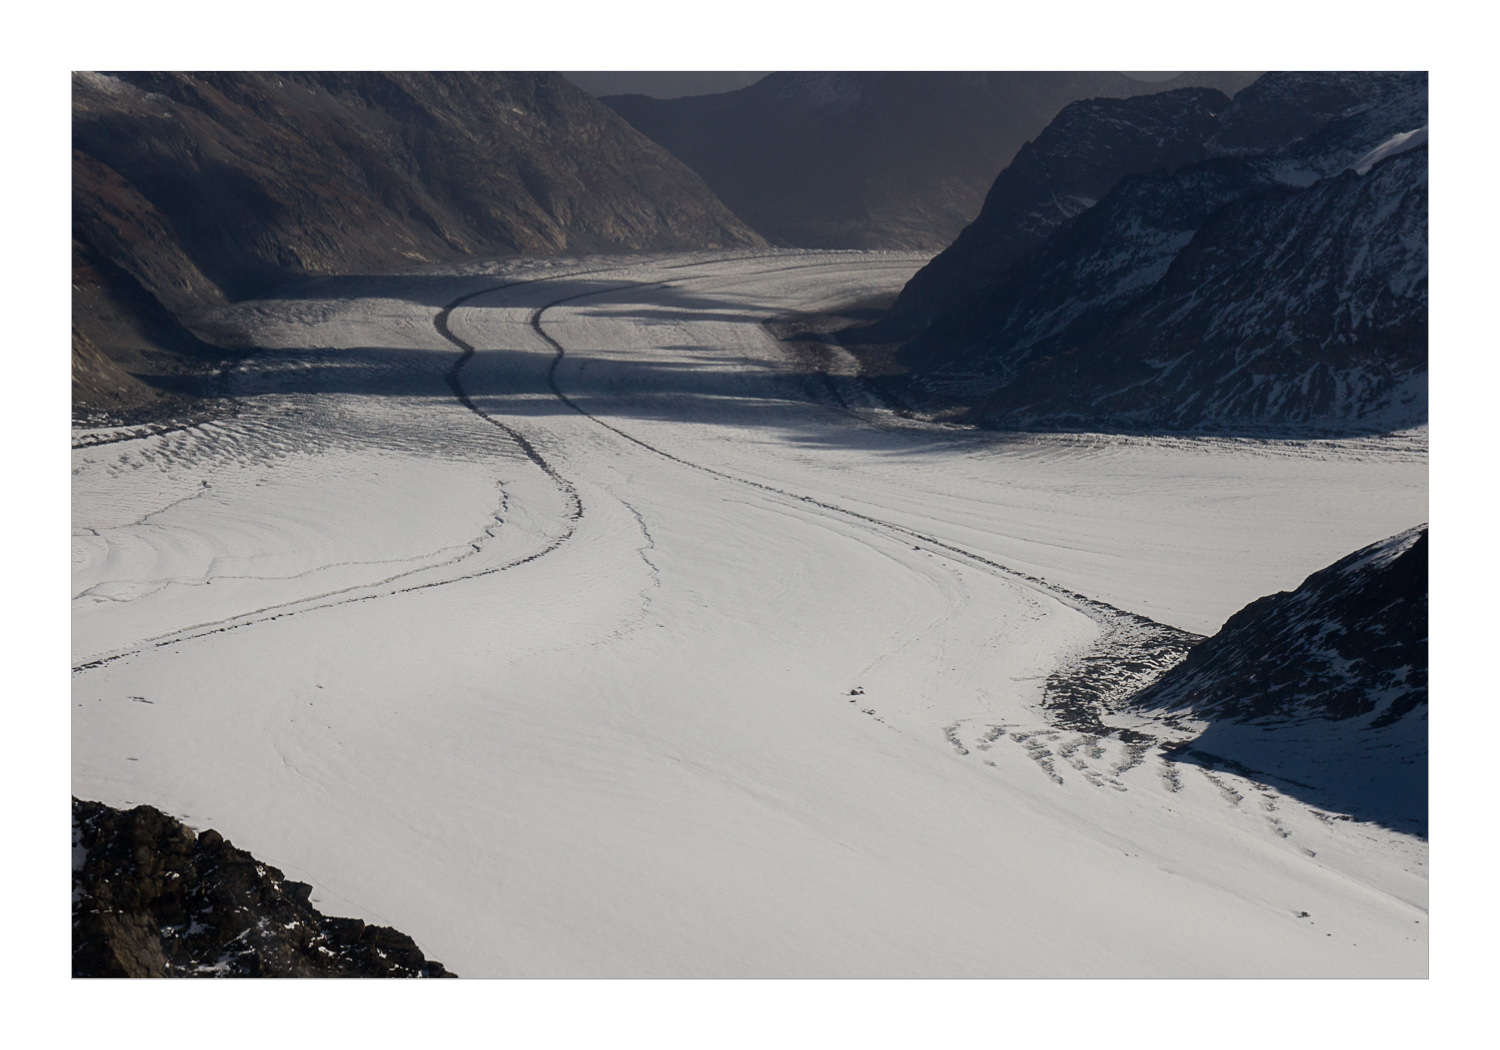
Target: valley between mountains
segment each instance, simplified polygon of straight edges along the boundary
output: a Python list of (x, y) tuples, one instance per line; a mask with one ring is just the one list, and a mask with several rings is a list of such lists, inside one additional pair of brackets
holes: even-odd
[(1427, 841), (1407, 828), (1342, 815), (1241, 772), (1177, 760), (1194, 727), (1102, 705), (1091, 724), (1059, 715), (1058, 695), (1093, 658), (1143, 686), (1247, 604), (1427, 519), (1427, 430), (1324, 441), (985, 432), (898, 417), (861, 384), (852, 357), (810, 372), (765, 322), (895, 293), (930, 259), (928, 253), (749, 249), (461, 264), (400, 275), (319, 278), (217, 310), (194, 329), (226, 345), (256, 346), (221, 378), (237, 411), (180, 429), (75, 430), (73, 458), (73, 794), (121, 808), (147, 802), (199, 829), (210, 827), (302, 883), (321, 911), (398, 929), (463, 977), (1426, 976)]

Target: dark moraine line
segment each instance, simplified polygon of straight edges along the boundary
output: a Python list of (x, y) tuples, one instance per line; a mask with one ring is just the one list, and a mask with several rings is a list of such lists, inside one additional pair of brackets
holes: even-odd
[[(430, 582), (367, 594), (353, 593), (387, 586), (409, 576), (455, 564), (472, 556), (466, 553), (448, 561), (406, 570), (390, 577), (238, 613), (234, 615), (182, 628), (169, 634), (146, 640), (150, 644), (101, 656), (71, 667), (74, 675), (153, 648), (161, 648), (265, 622), (344, 605), (423, 590), (506, 571), (531, 562), (557, 550), (572, 537), (585, 511), (574, 484), (557, 471), (520, 431), (492, 417), (479, 408), (462, 385), (461, 370), (477, 352), (474, 346), (452, 332), (449, 323), (453, 310), (479, 297), (529, 284), (615, 272), (631, 268), (634, 263), (544, 276), (492, 285), (465, 294), (448, 303), (433, 319), (437, 332), (462, 352), (444, 377), (457, 399), (477, 416), (506, 434), (522, 452), (558, 486), (570, 505), (564, 532), (543, 548), (504, 565)], [(701, 260), (667, 266), (667, 270), (699, 267), (708, 264)], [(740, 258), (776, 258), (779, 253), (766, 253)], [(631, 282), (623, 282), (620, 287), (629, 287)]]
[[(161, 648), (257, 624), (338, 606), (422, 590), (505, 571), (530, 562), (556, 550), (572, 536), (583, 515), (583, 505), (574, 485), (554, 469), (522, 433), (484, 413), (464, 390), (459, 377), (460, 370), (476, 352), (472, 345), (452, 333), (447, 322), (454, 309), (480, 296), (561, 276), (583, 276), (576, 273), (492, 285), (466, 294), (447, 304), (433, 320), (437, 332), (463, 352), (444, 376), (447, 383), (461, 403), (480, 418), (503, 431), (539, 469), (543, 470), (566, 496), (570, 505), (565, 531), (544, 548), (507, 564), (438, 581), (369, 594), (341, 597), (359, 591), (383, 587), (419, 572), (425, 572), (467, 559), (467, 553), (449, 561), (417, 567), (374, 582), (362, 583), (304, 598), (278, 603), (180, 629), (166, 636), (149, 639), (149, 645), (105, 655), (71, 667), (74, 675), (153, 648)], [(602, 273), (608, 270), (596, 270), (583, 273)]]
[(476, 347), (450, 331), (449, 320), (453, 310), (474, 299), (535, 281), (518, 281), (489, 287), (459, 297), (448, 304), (434, 317), (434, 327), (440, 335), (463, 352), (446, 373), (445, 380), (456, 397), (465, 407), (485, 421), (505, 433), (535, 465), (550, 477), (567, 495), (572, 505), (571, 518), (576, 521), (582, 517), (583, 507), (574, 485), (560, 474), (535, 448), (521, 432), (491, 416), (478, 407), (461, 384), (460, 373), (476, 352)]
[[(624, 289), (610, 289), (585, 292), (558, 299), (535, 310), (531, 317), (531, 326), (555, 351), (547, 372), (547, 381), (555, 397), (579, 414), (605, 429), (661, 457), (688, 468), (722, 479), (794, 500), (905, 535), (1038, 587), (1050, 593), (1101, 611), (1130, 617), (1143, 625), (1162, 626), (1155, 621), (1126, 611), (1011, 568), (993, 560), (912, 529), (869, 515), (693, 462), (661, 449), (589, 413), (559, 388), (555, 372), (567, 351), (543, 329), (542, 320), (546, 310), (577, 300)], [(636, 286), (640, 288), (654, 287), (665, 282)]]
[[(616, 266), (552, 275), (490, 286), (461, 296), (446, 305), (434, 318), (434, 325), (439, 334), (463, 352), (444, 377), (457, 399), (468, 409), (509, 436), (527, 457), (559, 485), (575, 504), (576, 517), (582, 517), (582, 508), (573, 484), (558, 473), (519, 430), (494, 418), (478, 407), (462, 385), (461, 372), (477, 351), (474, 346), (452, 332), (449, 322), (453, 310), (477, 298), (516, 287), (562, 278), (572, 278), (617, 272), (633, 266)], [(712, 260), (687, 262), (661, 267), (669, 270), (695, 268), (710, 264)], [(588, 295), (603, 294), (603, 290), (595, 290), (563, 298), (543, 306), (541, 310)], [(645, 288), (658, 286), (667, 282), (641, 283), (622, 281), (618, 290), (631, 287)], [(533, 328), (560, 354), (561, 348), (543, 332), (533, 316)], [(562, 398), (551, 373), (556, 365), (556, 357), (548, 370), (547, 379), (554, 393)], [(737, 257), (741, 259), (777, 258), (778, 252)], [(569, 401), (571, 407), (578, 408)]]
[[(1104, 735), (1119, 732), (1122, 739), (1149, 740), (1149, 735), (1109, 728), (1101, 719), (1116, 703), (1176, 664), (1201, 637), (1041, 579), (935, 537), (886, 520), (697, 463), (667, 452), (589, 413), (559, 388), (556, 372), (566, 353), (564, 346), (545, 331), (542, 322), (547, 309), (621, 289), (595, 290), (562, 297), (534, 310), (530, 325), (555, 351), (546, 374), (549, 387), (558, 400), (601, 427), (658, 456), (703, 474), (770, 493), (920, 541), (935, 550), (980, 566), (1000, 576), (1021, 581), (1083, 612), (1099, 626), (1101, 633), (1095, 644), (1049, 676), (1043, 706), (1056, 727)], [(667, 283), (655, 282), (636, 286), (641, 290)]]

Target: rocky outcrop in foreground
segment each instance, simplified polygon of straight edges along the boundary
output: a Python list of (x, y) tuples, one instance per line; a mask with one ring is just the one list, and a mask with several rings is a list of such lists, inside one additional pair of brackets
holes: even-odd
[(1428, 530), (1425, 525), (1363, 548), (1307, 578), (1296, 590), (1260, 598), (1230, 617), (1219, 632), (1190, 651), (1187, 658), (1134, 698), (1135, 707), (1207, 721), (1207, 729), (1179, 748), (1178, 758), (1270, 777), (1290, 793), (1327, 808), (1425, 835), (1427, 822), (1428, 600)]
[(198, 833), (148, 805), (126, 811), (74, 798), (73, 803), (73, 976), (78, 977), (452, 977), (441, 963), (426, 959), (411, 938), (391, 928), (368, 925), (358, 919), (325, 917), (309, 904), (310, 885), (286, 879), (281, 871), (240, 850), (211, 829)]

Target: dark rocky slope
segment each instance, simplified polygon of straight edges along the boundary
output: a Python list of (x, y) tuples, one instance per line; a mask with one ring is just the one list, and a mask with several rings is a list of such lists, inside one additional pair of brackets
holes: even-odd
[(1020, 424), (1101, 421), (1140, 428), (1249, 427), (1268, 422), (1324, 429), (1401, 427), (1425, 419), (1427, 344), (1427, 151), (1425, 146), (1387, 160), (1363, 177), (1351, 170), (1303, 190), (1279, 189), (1225, 206), (1205, 221), (1156, 286), (1096, 336), (1047, 358), (1033, 360), (1009, 383), (981, 402), (976, 414), (986, 420)]
[(1258, 599), (1231, 617), (1217, 634), (1192, 649), (1184, 660), (1131, 701), (1137, 708), (1208, 721), (1207, 730), (1179, 749), (1178, 757), (1269, 777), (1289, 793), (1334, 810), (1425, 835), (1427, 823), (1428, 530), (1425, 525), (1371, 545), (1308, 577), (1298, 589)]
[(1061, 224), (1092, 207), (1126, 175), (1176, 168), (1207, 157), (1207, 140), (1218, 128), (1218, 115), (1231, 104), (1228, 96), (1212, 89), (1190, 89), (1125, 99), (1095, 98), (1069, 104), (1034, 140), (1026, 143), (992, 184), (979, 215), (943, 252), (911, 279), (887, 314), (887, 322), (895, 333), (917, 334), (975, 290), (996, 283), (1016, 260), (1045, 241)]
[[(1235, 94), (1211, 143), (1216, 155), (1250, 155), (1288, 148), (1299, 142), (1310, 143), (1336, 119), (1350, 120), (1345, 134), (1362, 135), (1360, 122), (1352, 119), (1365, 112), (1374, 123), (1389, 122), (1394, 107), (1425, 111), (1427, 80), (1425, 74), (1394, 72), (1281, 72), (1264, 76)], [(1327, 152), (1325, 145), (1312, 152)]]
[(122, 812), (97, 802), (73, 800), (73, 976), (78, 977), (311, 977), (324, 976), (451, 977), (441, 964), (425, 958), (411, 938), (390, 928), (366, 925), (361, 920), (325, 917), (308, 904), (309, 885), (286, 879), (282, 872), (237, 849), (211, 829), (199, 834), (148, 805)]
[[(748, 246), (762, 244), (689, 169), (589, 95), (556, 74), (294, 73), (77, 73), (73, 79), (75, 348), (86, 367), (78, 391), (85, 404), (140, 395), (121, 375), (199, 369), (217, 353), (166, 322), (306, 276), (382, 271), (476, 255)], [(99, 358), (115, 363), (115, 373), (87, 366)]]
[(1192, 73), (1161, 83), (1144, 83), (1117, 73), (1039, 72), (843, 72), (835, 73), (775, 73), (739, 91), (666, 100), (631, 94), (603, 99), (625, 119), (690, 165), (741, 218), (774, 242), (809, 248), (938, 248), (948, 244), (977, 213), (997, 172), (1070, 101), (1098, 96), (1125, 97), (1199, 84), (1231, 93), (1253, 80), (1254, 73)]
[[(1269, 74), (1216, 115), (1199, 145), (1182, 144), (1178, 156), (1198, 150), (1204, 158), (1173, 168), (1165, 150), (1159, 170), (1129, 175), (1125, 148), (1102, 158), (1087, 147), (1056, 148), (1067, 142), (1130, 141), (1154, 125), (1143, 100), (1070, 108), (1067, 137), (1045, 133), (1025, 153), (1032, 174), (1003, 172), (980, 222), (909, 284), (884, 322), (884, 339), (907, 339), (899, 357), (911, 374), (905, 393), (919, 403), (967, 407), (970, 420), (1001, 426), (1256, 429), (1297, 426), (1317, 431), (1389, 429), (1426, 420), (1426, 146), (1366, 166), (1361, 160), (1384, 141), (1426, 125), (1426, 74)], [(1018, 252), (1018, 221), (1054, 197), (1081, 205), (1077, 215), (1053, 223), (1038, 245)], [(1082, 167), (1107, 180), (1113, 158), (1120, 180), (1092, 206), (1056, 173)], [(1183, 107), (1201, 103), (1186, 92), (1174, 92)], [(1050, 146), (1045, 170), (1034, 161)], [(1353, 102), (1331, 118), (1327, 110)]]

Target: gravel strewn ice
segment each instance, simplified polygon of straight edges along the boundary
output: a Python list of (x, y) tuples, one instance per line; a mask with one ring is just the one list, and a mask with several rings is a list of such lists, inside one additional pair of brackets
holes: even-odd
[[(610, 259), (316, 283), (295, 297), (244, 304), (219, 319), (267, 345), (233, 380), (244, 410), (221, 423), (74, 451), (74, 795), (119, 805), (147, 802), (226, 837), (312, 886), (318, 909), (395, 927), (464, 976), (830, 976), (1425, 975), (1427, 964), (1426, 842), (1374, 826), (1336, 820), (1246, 781), (1055, 731), (1039, 708), (1044, 681), (1098, 637), (1097, 623), (1058, 586), (1202, 634), (1255, 597), (1290, 587), (1342, 554), (1426, 520), (1426, 435), (1318, 443), (979, 434), (894, 420), (873, 406), (846, 411), (815, 399), (823, 381), (797, 374), (761, 320), (895, 289), (925, 260), (912, 254), (780, 252)], [(479, 350), (457, 375), (480, 417), (444, 381), (460, 353), (432, 324), (445, 303), (499, 284), (451, 312), (450, 332)]]

